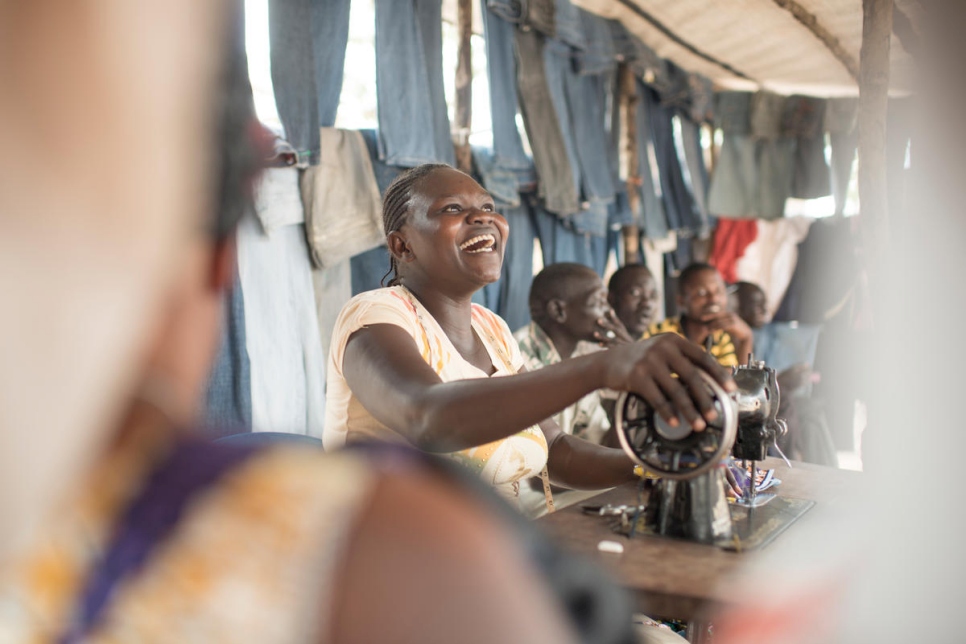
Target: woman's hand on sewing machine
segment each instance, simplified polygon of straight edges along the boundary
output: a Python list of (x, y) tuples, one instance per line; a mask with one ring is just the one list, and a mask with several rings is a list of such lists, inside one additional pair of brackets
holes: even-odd
[(648, 339), (628, 344), (619, 351), (602, 352), (601, 359), (608, 361), (604, 385), (610, 389), (633, 392), (644, 398), (669, 425), (678, 426), (680, 416), (696, 431), (704, 430), (707, 422), (715, 420), (717, 416), (709, 390), (700, 372), (704, 371), (729, 392), (735, 391), (736, 387), (729, 371), (719, 365), (713, 357), (697, 345), (676, 334), (659, 334)]

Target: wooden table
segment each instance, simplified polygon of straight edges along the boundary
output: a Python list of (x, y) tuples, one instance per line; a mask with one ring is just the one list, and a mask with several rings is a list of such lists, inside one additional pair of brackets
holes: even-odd
[[(616, 534), (605, 519), (582, 513), (580, 505), (631, 504), (638, 502), (635, 485), (624, 485), (540, 519), (538, 523), (564, 548), (598, 561), (635, 594), (639, 609), (651, 616), (691, 621), (701, 619), (709, 612), (728, 604), (732, 600), (721, 582), (754, 553), (733, 553), (711, 546), (654, 536), (636, 536), (631, 539)], [(805, 523), (821, 519), (821, 515), (845, 500), (847, 492), (859, 482), (861, 473), (796, 462), (791, 469), (780, 459), (768, 459), (763, 466), (774, 469), (782, 484), (772, 490), (783, 496), (817, 501), (816, 505), (777, 538), (776, 543)], [(622, 555), (600, 553), (596, 545), (603, 540), (619, 541), (625, 547)]]

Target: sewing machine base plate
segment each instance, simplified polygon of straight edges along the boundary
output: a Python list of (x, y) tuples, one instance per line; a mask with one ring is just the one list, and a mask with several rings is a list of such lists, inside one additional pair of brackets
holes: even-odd
[[(718, 541), (710, 545), (731, 551), (740, 552), (755, 550), (767, 545), (816, 504), (814, 501), (777, 496), (764, 506), (750, 508), (733, 503), (729, 504), (733, 527), (733, 539)], [(648, 537), (673, 538), (655, 533), (645, 525), (643, 515), (637, 519), (633, 533), (627, 528), (618, 528), (618, 532), (627, 536), (643, 535)]]
[(750, 501), (748, 501), (743, 498), (739, 498), (734, 501), (734, 505), (746, 508), (755, 508), (764, 506), (778, 495), (767, 493), (759, 493)]

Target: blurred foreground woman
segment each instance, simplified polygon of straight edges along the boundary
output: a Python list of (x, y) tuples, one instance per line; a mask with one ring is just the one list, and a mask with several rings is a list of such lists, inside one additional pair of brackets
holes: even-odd
[(4, 548), (0, 578), (0, 642), (575, 642), (575, 630), (510, 527), (487, 511), (486, 504), (414, 459), (399, 454), (374, 459), (358, 454), (330, 455), (288, 447), (217, 446), (191, 438), (200, 396), (217, 344), (223, 302), (233, 274), (235, 224), (245, 209), (244, 189), (255, 171), (244, 70), (210, 43), (224, 42), (227, 6), (217, 2), (99, 3), (78, 0), (53, 10), (40, 3), (0, 3), (0, 68), (5, 72), (0, 124), (4, 190), (0, 190), (0, 279), (7, 299), (0, 337), (4, 360), (0, 370), (0, 463), (5, 493), (0, 512)]

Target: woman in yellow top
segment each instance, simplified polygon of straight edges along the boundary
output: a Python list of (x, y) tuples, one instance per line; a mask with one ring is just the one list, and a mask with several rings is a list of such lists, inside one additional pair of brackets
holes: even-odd
[(621, 451), (592, 444), (562, 432), (549, 417), (599, 388), (634, 391), (648, 400), (672, 424), (685, 421), (700, 430), (716, 414), (698, 373), (703, 369), (726, 387), (734, 387), (727, 373), (699, 347), (670, 335), (568, 360), (528, 373), (508, 327), (498, 316), (471, 302), (474, 292), (499, 278), (509, 229), (505, 218), (496, 212), (491, 196), (469, 176), (446, 165), (423, 165), (402, 174), (387, 190), (384, 201), (384, 226), (392, 259), (390, 287), (355, 296), (344, 308), (334, 328), (328, 368), (325, 444), (328, 450), (356, 440), (374, 439), (406, 442), (427, 451), (453, 454), (474, 468), (508, 500), (518, 499), (520, 482), (546, 469), (553, 484), (576, 489), (606, 488), (635, 479), (631, 462)]

